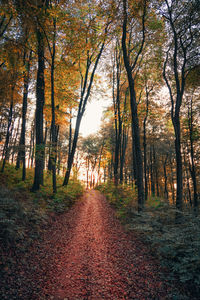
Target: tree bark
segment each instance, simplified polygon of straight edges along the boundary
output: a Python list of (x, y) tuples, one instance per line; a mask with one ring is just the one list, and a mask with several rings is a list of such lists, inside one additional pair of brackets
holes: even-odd
[(22, 119), (21, 132), (19, 145), (19, 149), (17, 159), (16, 168), (17, 170), (20, 166), (20, 165), (21, 160), (23, 165), (22, 172), (22, 180), (24, 181), (26, 178), (26, 148), (25, 150), (26, 144), (25, 136), (26, 134), (26, 120), (27, 108), (28, 90), (30, 78), (30, 64), (32, 57), (32, 51), (30, 51), (29, 56), (28, 62), (26, 62), (26, 51), (24, 51), (24, 65), (28, 64), (27, 65), (27, 68), (25, 72), (24, 73), (24, 85), (23, 96), (22, 115)]
[(174, 182), (173, 167), (173, 163), (172, 159), (170, 159), (170, 163), (171, 175), (171, 184), (172, 198), (173, 204), (175, 204), (175, 195), (174, 186)]
[(31, 160), (31, 168), (33, 168), (33, 164), (35, 153), (35, 118), (34, 121), (33, 127), (31, 133), (31, 141), (32, 145)]
[(159, 185), (159, 180), (158, 167), (156, 153), (154, 145), (153, 146), (153, 163), (154, 169), (153, 167), (155, 176), (156, 190), (156, 196), (158, 197), (160, 196)]
[(195, 162), (194, 151), (193, 134), (193, 103), (191, 98), (190, 104), (190, 108), (188, 104), (188, 120), (189, 132), (190, 144), (190, 148), (191, 166), (190, 171), (192, 179), (193, 187), (193, 196), (194, 210), (196, 214), (198, 210), (198, 194), (197, 189), (196, 172)]
[(148, 195), (148, 189), (147, 172), (147, 152), (146, 147), (147, 149), (146, 136), (146, 124), (148, 116), (149, 110), (149, 94), (146, 87), (146, 113), (143, 122), (143, 142), (144, 158), (144, 174), (145, 190), (145, 201), (147, 201)]
[[(182, 164), (181, 141), (180, 118), (180, 111), (185, 87), (186, 71), (186, 63), (187, 65), (189, 55), (188, 54), (189, 47), (192, 45), (193, 37), (191, 29), (193, 27), (190, 27), (190, 35), (186, 36), (187, 41), (186, 46), (183, 40), (184, 36), (186, 32), (184, 28), (182, 31), (183, 36), (181, 33), (181, 28), (176, 28), (177, 18), (179, 17), (173, 7), (173, 2), (166, 0), (165, 1), (167, 8), (167, 17), (165, 14), (164, 16), (169, 23), (169, 25), (172, 31), (172, 43), (169, 48), (166, 54), (166, 58), (164, 63), (163, 74), (164, 79), (168, 88), (171, 102), (171, 117), (174, 129), (175, 135), (175, 142), (176, 164), (176, 208), (181, 211), (183, 207), (183, 187)], [(169, 53), (171, 50), (172, 47), (172, 68), (173, 82), (167, 74), (167, 65), (169, 62)], [(177, 219), (181, 216), (177, 211)], [(181, 59), (179, 58), (180, 53), (182, 54)]]
[(183, 192), (183, 188), (182, 169), (182, 162), (181, 145), (181, 141), (180, 124), (180, 120), (179, 113), (173, 118), (173, 122), (175, 133), (175, 144), (176, 162), (176, 176), (177, 180), (176, 193), (176, 205), (177, 209), (182, 210), (182, 206), (183, 206), (182, 202)]
[(63, 185), (67, 185), (68, 184), (70, 175), (73, 162), (76, 149), (78, 138), (79, 132), (82, 116), (83, 115), (78, 115), (77, 118), (76, 122), (75, 131), (73, 139), (72, 147), (69, 155), (68, 156), (67, 169), (64, 180)]
[(164, 181), (165, 179), (164, 184), (164, 195), (165, 199), (169, 200), (168, 199), (168, 194), (167, 179), (167, 173), (166, 166), (168, 158), (168, 154), (167, 154), (165, 159), (164, 162), (163, 166), (164, 176)]
[(115, 71), (115, 65), (114, 63), (113, 70), (113, 94), (114, 114), (115, 134), (115, 147), (114, 166), (114, 182), (117, 187), (119, 180), (119, 158), (121, 141), (121, 137), (122, 125), (121, 119), (120, 100), (120, 53), (118, 58), (118, 53), (117, 49), (115, 54), (116, 70), (116, 97), (115, 94), (115, 75), (114, 77)]
[(14, 164), (14, 161), (15, 155), (17, 151), (17, 143), (20, 130), (20, 123), (21, 119), (19, 118), (18, 117), (18, 122), (16, 127), (14, 126), (14, 122), (11, 130), (11, 133), (14, 129), (14, 132), (11, 143), (12, 143), (12, 154), (11, 163)]
[(124, 174), (124, 167), (126, 151), (128, 140), (128, 127), (127, 129), (124, 125), (123, 127), (122, 134), (122, 143), (121, 147), (120, 164), (120, 184), (123, 184)]
[(153, 196), (154, 198), (155, 194), (155, 183), (154, 176), (155, 178), (154, 173), (153, 169), (154, 171), (154, 167), (153, 152), (153, 148), (154, 147), (150, 146), (150, 170), (151, 186), (151, 196)]
[(57, 148), (56, 130), (55, 117), (55, 100), (54, 98), (55, 94), (54, 89), (54, 78), (55, 60), (55, 56), (56, 50), (55, 46), (56, 40), (56, 20), (54, 17), (53, 22), (54, 30), (53, 39), (53, 43), (51, 61), (51, 101), (52, 119), (51, 124), (52, 142), (52, 146), (50, 158), (51, 159), (52, 173), (53, 191), (54, 195), (57, 191), (56, 182), (56, 168)]
[(43, 110), (45, 98), (44, 90), (45, 90), (44, 72), (45, 68), (44, 57), (44, 41), (43, 34), (39, 28), (37, 29), (37, 33), (38, 61), (37, 81), (36, 88), (36, 138), (35, 161), (35, 169), (34, 182), (32, 187), (32, 191), (36, 191), (39, 190), (41, 185), (43, 185), (43, 180), (44, 158), (44, 151), (43, 128)]
[(142, 211), (144, 204), (144, 197), (143, 174), (143, 165), (141, 148), (140, 143), (140, 133), (138, 115), (137, 110), (137, 106), (135, 88), (135, 84), (134, 79), (132, 75), (132, 69), (130, 63), (126, 45), (127, 23), (127, 4), (126, 0), (123, 0), (123, 23), (122, 46), (124, 62), (124, 63), (127, 74), (129, 84), (130, 98), (131, 109), (132, 127), (132, 138), (134, 142), (134, 146), (133, 151), (135, 151), (136, 161), (136, 176), (137, 180), (138, 198), (138, 211)]
[(8, 120), (7, 130), (5, 143), (3, 153), (3, 162), (1, 170), (1, 171), (3, 174), (4, 170), (6, 164), (7, 159), (8, 161), (9, 155), (9, 147), (10, 133), (10, 129), (12, 121), (13, 113), (13, 100), (14, 88), (15, 88), (13, 85), (11, 92), (11, 99), (9, 111)]
[[(184, 159), (184, 163), (186, 176), (186, 182), (188, 194), (189, 202), (191, 207), (193, 206), (191, 193), (190, 184), (190, 179), (188, 169), (186, 158), (186, 155), (184, 151), (184, 157), (183, 155)], [(190, 162), (188, 162), (189, 165), (189, 169), (191, 169)]]

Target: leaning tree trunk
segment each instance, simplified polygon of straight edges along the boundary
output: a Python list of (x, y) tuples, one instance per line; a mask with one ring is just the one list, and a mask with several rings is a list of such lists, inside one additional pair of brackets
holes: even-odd
[(82, 116), (83, 115), (79, 115), (77, 118), (76, 122), (75, 131), (73, 139), (72, 147), (68, 157), (67, 169), (64, 180), (63, 185), (67, 185), (68, 184), (70, 175), (73, 162), (76, 149), (78, 138), (79, 132)]
[(12, 126), (12, 130), (14, 130), (12, 145), (12, 156), (11, 160), (12, 164), (14, 164), (14, 160), (16, 152), (17, 152), (16, 147), (17, 149), (17, 143), (20, 130), (20, 124), (21, 120), (19, 117), (17, 125), (14, 129), (14, 126)]

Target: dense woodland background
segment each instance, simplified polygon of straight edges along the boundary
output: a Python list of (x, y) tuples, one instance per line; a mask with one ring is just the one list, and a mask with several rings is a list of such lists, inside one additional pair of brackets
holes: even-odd
[[(15, 185), (19, 192), (30, 191), (33, 198), (41, 199), (43, 209), (48, 201), (48, 206), (61, 210), (82, 193), (78, 178), (83, 175), (87, 188), (99, 185), (99, 189), (105, 193), (118, 210), (122, 219), (139, 218), (138, 228), (155, 242), (162, 244), (160, 233), (152, 237), (152, 232), (162, 232), (164, 225), (174, 225), (166, 230), (165, 244), (160, 252), (172, 261), (170, 267), (175, 268), (174, 272), (190, 285), (196, 296), (199, 292), (198, 284), (200, 280), (199, 269), (199, 226), (198, 207), (200, 188), (200, 102), (199, 36), (200, 4), (198, 0), (156, 0), (114, 1), (110, 0), (98, 1), (34, 0), (1, 0), (0, 27), (0, 143), (2, 190), (2, 198), (6, 199), (9, 190)], [(87, 102), (100, 95), (108, 97), (108, 103), (112, 103), (104, 113), (102, 125), (98, 133), (87, 137), (78, 136), (82, 118), (87, 107)], [(181, 229), (191, 247), (188, 251), (183, 241), (179, 242)], [(8, 235), (9, 220), (6, 224), (4, 217), (5, 230), (2, 238)], [(5, 201), (2, 207), (7, 219), (9, 219)], [(65, 195), (64, 188), (68, 194), (68, 200), (63, 204)], [(190, 259), (183, 263), (186, 252)], [(151, 211), (149, 215), (141, 215), (147, 213), (148, 207)], [(179, 265), (173, 262), (180, 258)], [(176, 243), (177, 249), (173, 248)]]

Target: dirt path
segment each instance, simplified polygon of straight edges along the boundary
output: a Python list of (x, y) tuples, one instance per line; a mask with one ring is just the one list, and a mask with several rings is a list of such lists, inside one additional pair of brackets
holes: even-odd
[(53, 243), (56, 257), (52, 258), (54, 266), (46, 277), (49, 278), (44, 287), (43, 292), (47, 299), (67, 299), (71, 300), (94, 299), (110, 299), (114, 300), (123, 299), (168, 299), (166, 290), (159, 277), (158, 267), (152, 257), (148, 255), (148, 250), (142, 243), (125, 233), (110, 207), (99, 192), (95, 191), (90, 191), (85, 194), (83, 201), (75, 206), (65, 218), (65, 223), (68, 216), (68, 221), (63, 226), (61, 236), (56, 236), (57, 231), (52, 231), (51, 239), (57, 239), (57, 243)]

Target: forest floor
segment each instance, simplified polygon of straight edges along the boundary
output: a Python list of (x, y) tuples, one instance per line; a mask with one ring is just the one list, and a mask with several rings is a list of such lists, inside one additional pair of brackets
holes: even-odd
[(163, 272), (155, 258), (150, 255), (150, 251), (138, 237), (125, 231), (115, 216), (114, 211), (98, 191), (91, 190), (86, 192), (82, 198), (82, 200), (77, 202), (72, 209), (62, 215), (54, 217), (50, 226), (42, 238), (43, 242), (39, 241), (33, 245), (29, 252), (24, 253), (23, 257), (16, 261), (15, 275), (9, 273), (4, 282), (4, 286), (3, 299), (56, 299), (70, 300), (95, 299), (110, 299), (114, 300), (123, 299), (169, 299), (170, 289), (167, 283), (163, 278)]

